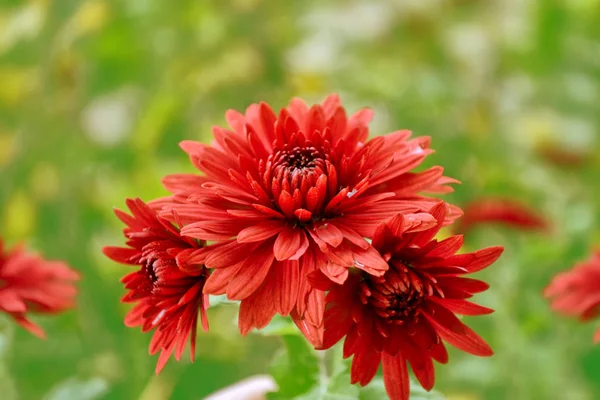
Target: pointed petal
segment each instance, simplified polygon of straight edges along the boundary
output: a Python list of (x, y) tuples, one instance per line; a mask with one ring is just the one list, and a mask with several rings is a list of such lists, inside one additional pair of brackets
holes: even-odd
[(384, 352), (381, 357), (382, 361), (384, 382), (388, 396), (392, 399), (397, 400), (409, 400), (410, 387), (407, 366), (406, 361), (399, 353), (395, 356), (388, 355)]
[(479, 356), (492, 356), (493, 352), (489, 345), (478, 335), (468, 327), (461, 322), (457, 317), (445, 308), (430, 302), (432, 311), (424, 311), (423, 314), (436, 330), (441, 338), (453, 346), (468, 353)]
[(236, 274), (231, 280), (227, 288), (227, 295), (229, 299), (236, 300), (241, 300), (249, 296), (256, 291), (265, 279), (271, 268), (274, 258), (270, 242), (258, 248), (255, 252), (246, 259), (240, 267)]
[(237, 238), (238, 243), (258, 242), (269, 238), (277, 234), (283, 230), (286, 226), (286, 222), (279, 220), (270, 220), (249, 227), (242, 230), (238, 233)]
[[(303, 244), (303, 235), (305, 235), (304, 231), (300, 228), (295, 228), (290, 226), (286, 226), (278, 235), (274, 243), (273, 251), (275, 258), (279, 261), (286, 260), (295, 255)], [(307, 248), (308, 244), (305, 245)]]

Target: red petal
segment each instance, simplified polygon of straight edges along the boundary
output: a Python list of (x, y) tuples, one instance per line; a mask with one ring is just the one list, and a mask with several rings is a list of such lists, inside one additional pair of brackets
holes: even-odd
[(373, 348), (368, 338), (360, 338), (360, 342), (358, 346), (358, 350), (354, 355), (351, 366), (351, 384), (358, 383), (362, 386), (367, 385), (373, 378), (377, 372), (381, 358), (380, 354)]
[(36, 336), (42, 339), (45, 339), (46, 337), (45, 333), (41, 327), (30, 321), (24, 316), (18, 315), (14, 315), (13, 313), (13, 316), (16, 322), (25, 329)]
[(242, 244), (238, 243), (235, 239), (228, 242), (217, 244), (207, 247), (207, 253), (205, 261), (206, 266), (210, 268), (223, 268), (238, 264), (250, 255), (260, 243)]
[(327, 278), (320, 270), (315, 270), (310, 273), (306, 276), (310, 284), (313, 288), (321, 290), (326, 291), (330, 289), (332, 285), (332, 281)]
[(247, 298), (241, 301), (238, 320), (238, 324), (240, 332), (244, 337), (251, 329), (256, 328), (260, 329), (266, 326), (271, 320), (276, 313), (273, 305), (271, 288), (267, 285), (263, 285), (253, 294)]
[(227, 288), (227, 295), (229, 299), (236, 300), (241, 300), (249, 296), (258, 289), (265, 279), (272, 265), (274, 258), (270, 243), (261, 246), (243, 262), (240, 268), (230, 282)]
[(322, 347), (323, 341), (323, 327), (316, 327), (310, 324), (305, 320), (300, 318), (292, 312), (292, 318), (294, 322), (301, 332), (310, 343), (317, 349)]
[(301, 243), (296, 252), (296, 253), (289, 258), (291, 260), (299, 260), (304, 256), (310, 245), (310, 243), (304, 230), (301, 230), (300, 233), (301, 239)]
[(25, 313), (27, 310), (27, 306), (23, 300), (18, 296), (16, 292), (9, 289), (0, 291), (0, 310), (10, 313)]
[(465, 325), (452, 313), (443, 307), (429, 303), (431, 306), (431, 313), (424, 311), (424, 315), (437, 331), (441, 338), (453, 346), (459, 349), (477, 356), (489, 356), (493, 355), (493, 351), (487, 343), (473, 331)]
[(369, 247), (369, 243), (363, 237), (353, 230), (336, 221), (336, 226), (340, 231), (346, 239), (347, 239), (355, 245), (363, 249), (367, 249)]
[(274, 287), (270, 290), (274, 290), (273, 297), (275, 309), (278, 313), (285, 316), (289, 314), (296, 304), (300, 282), (300, 267), (298, 261), (287, 261), (275, 263), (272, 268), (272, 271), (275, 283)]
[(354, 266), (365, 271), (372, 275), (379, 276), (383, 275), (389, 268), (387, 263), (378, 252), (374, 248), (370, 246), (367, 250), (363, 250), (359, 249), (354, 251), (353, 260), (354, 258)]
[(103, 254), (114, 261), (125, 264), (137, 265), (141, 255), (141, 251), (136, 249), (107, 246), (102, 249)]
[(442, 277), (438, 277), (438, 283), (442, 289), (447, 299), (448, 298), (455, 298), (451, 293), (462, 292), (458, 298), (467, 298), (462, 295), (467, 294), (469, 298), (474, 294), (482, 292), (488, 289), (489, 285), (485, 282), (469, 278), (456, 277), (452, 276), (444, 276)]
[(312, 289), (309, 293), (307, 297), (307, 305), (305, 313), (305, 317), (308, 322), (314, 326), (318, 327), (322, 326), (323, 322), (324, 313), (325, 305), (325, 295), (323, 291), (316, 289)]
[(435, 382), (435, 373), (433, 363), (431, 358), (429, 354), (425, 353), (418, 353), (418, 356), (413, 358), (409, 358), (410, 364), (416, 377), (422, 386), (426, 391), (430, 391), (433, 387)]
[(408, 370), (405, 359), (399, 353), (395, 356), (388, 355), (384, 352), (381, 357), (383, 369), (384, 382), (388, 396), (394, 400), (409, 400), (410, 387), (408, 374)]
[(319, 237), (321, 239), (332, 247), (336, 247), (340, 245), (344, 239), (344, 236), (340, 230), (333, 224), (329, 222), (326, 222), (322, 224), (315, 227), (314, 231)]
[(255, 242), (262, 241), (271, 237), (282, 231), (286, 226), (286, 222), (279, 220), (269, 220), (256, 225), (251, 226), (242, 230), (238, 233), (237, 238), (238, 243), (242, 243)]
[(430, 351), (431, 356), (438, 362), (442, 364), (446, 364), (448, 361), (448, 353), (442, 341), (440, 341), (440, 342), (434, 345)]
[(474, 253), (462, 254), (447, 258), (445, 262), (446, 265), (453, 265), (465, 268), (470, 274), (484, 269), (496, 261), (501, 255), (504, 249), (500, 246), (496, 246), (480, 250)]
[(455, 254), (462, 246), (464, 242), (464, 237), (461, 235), (456, 235), (448, 238), (438, 243), (432, 251), (427, 254), (427, 257), (435, 257), (446, 258)]
[(295, 206), (293, 196), (285, 190), (283, 190), (279, 196), (278, 203), (280, 208), (284, 215), (290, 219), (294, 217)]
[(301, 228), (295, 228), (287, 225), (279, 234), (275, 240), (273, 250), (275, 258), (280, 261), (282, 260), (286, 260), (295, 255), (303, 243), (302, 242), (302, 235), (306, 236)]
[(479, 315), (483, 315), (490, 314), (494, 312), (494, 310), (462, 299), (443, 299), (431, 296), (429, 299), (430, 301), (434, 301), (450, 311), (457, 314), (474, 316)]

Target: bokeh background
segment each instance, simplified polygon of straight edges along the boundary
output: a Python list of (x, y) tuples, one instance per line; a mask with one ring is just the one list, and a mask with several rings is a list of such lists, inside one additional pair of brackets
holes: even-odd
[[(102, 257), (101, 246), (122, 244), (121, 227), (111, 208), (122, 208), (126, 197), (156, 198), (165, 194), (159, 180), (167, 173), (193, 171), (177, 142), (186, 139), (210, 141), (210, 126), (224, 123), (224, 111), (264, 100), (279, 109), (294, 95), (316, 102), (332, 91), (339, 93), (350, 112), (369, 105), (376, 111), (372, 135), (406, 127), (419, 135), (431, 135), (436, 153), (427, 162), (445, 166), (448, 174), (464, 182), (447, 199), (461, 205), (490, 194), (514, 198), (536, 209), (553, 223), (547, 234), (492, 227), (479, 227), (467, 235), (467, 248), (499, 244), (507, 247), (502, 260), (480, 275), (492, 286), (478, 301), (497, 310), (493, 315), (468, 320), (496, 350), (494, 358), (482, 359), (452, 351), (450, 365), (438, 367), (436, 389), (452, 400), (538, 399), (583, 400), (600, 399), (600, 347), (592, 346), (593, 324), (584, 325), (552, 314), (540, 293), (554, 274), (587, 257), (592, 245), (599, 245), (600, 177), (600, 0), (358, 0), (344, 1), (188, 0), (0, 1), (0, 233), (11, 243), (23, 241), (49, 258), (65, 259), (83, 274), (78, 309), (55, 318), (36, 317), (49, 336), (43, 342), (4, 320), (0, 330), (0, 397), (4, 399), (197, 399), (251, 374), (274, 372), (290, 397), (323, 382), (315, 377), (314, 357), (281, 320), (266, 334), (253, 334), (242, 340), (236, 330), (236, 306), (221, 303), (210, 310), (211, 333), (199, 335), (196, 363), (171, 361), (159, 378), (152, 373), (156, 359), (146, 354), (150, 335), (122, 326), (127, 307), (118, 302), (124, 292), (118, 279), (129, 270)], [(306, 395), (310, 398), (359, 398), (353, 388), (328, 396)], [(281, 354), (281, 332), (294, 355)], [(382, 398), (374, 391), (359, 394), (366, 400)]]

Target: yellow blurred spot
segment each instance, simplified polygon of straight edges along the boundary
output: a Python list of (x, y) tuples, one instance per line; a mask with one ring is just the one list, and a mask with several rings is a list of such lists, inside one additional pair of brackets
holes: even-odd
[(476, 106), (466, 114), (466, 130), (470, 133), (471, 137), (478, 138), (484, 137), (489, 135), (490, 129), (490, 116), (488, 110), (481, 106)]
[(514, 131), (519, 133), (514, 139), (524, 146), (531, 147), (541, 142), (552, 140), (556, 136), (557, 126), (557, 116), (549, 112), (542, 111), (524, 115), (517, 123), (517, 129)]
[(206, 65), (203, 69), (194, 72), (188, 77), (192, 86), (201, 94), (208, 94), (220, 86), (235, 83), (249, 82), (253, 80), (262, 72), (263, 66), (263, 61), (260, 54), (255, 48), (249, 45), (243, 45), (233, 48), (211, 64)]
[(34, 90), (38, 81), (37, 69), (33, 68), (0, 67), (0, 96), (0, 103), (4, 103), (6, 105), (16, 105)]
[(587, 16), (591, 16), (598, 8), (600, 4), (600, 0), (567, 0), (566, 3), (568, 7)]
[(25, 194), (21, 192), (15, 192), (8, 201), (3, 211), (4, 215), (3, 217), (4, 225), (2, 231), (9, 237), (15, 238), (17, 240), (26, 239), (33, 231), (35, 227), (36, 217), (36, 210), (34, 202)]
[(258, 6), (262, 0), (233, 0), (231, 7), (233, 9), (239, 11), (248, 11), (252, 10)]
[(53, 165), (43, 164), (37, 164), (30, 177), (30, 185), (32, 192), (37, 199), (52, 199), (58, 194), (60, 186), (60, 179), (57, 170)]
[(289, 77), (291, 85), (296, 93), (323, 93), (326, 89), (324, 80), (322, 76), (317, 74), (303, 73), (296, 73)]
[(9, 133), (0, 133), (0, 167), (8, 165), (12, 160), (15, 154), (15, 140), (13, 135)]
[(74, 32), (77, 35), (81, 35), (98, 30), (100, 28), (105, 24), (108, 19), (109, 13), (109, 8), (106, 2), (102, 1), (86, 1), (81, 6), (73, 16), (72, 21)]
[(438, 233), (435, 238), (436, 239), (439, 241), (441, 241), (448, 238), (449, 237), (454, 235), (449, 227), (443, 227)]
[(68, 47), (73, 41), (79, 37), (96, 31), (103, 27), (106, 23), (108, 21), (110, 12), (108, 4), (104, 1), (85, 1), (76, 11), (64, 27), (59, 36), (59, 40), (64, 47)]

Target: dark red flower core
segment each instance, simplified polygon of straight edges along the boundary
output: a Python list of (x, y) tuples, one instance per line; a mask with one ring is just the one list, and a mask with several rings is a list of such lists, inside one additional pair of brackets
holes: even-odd
[(360, 286), (360, 299), (362, 303), (369, 306), (375, 314), (389, 324), (400, 325), (413, 322), (418, 322), (421, 307), (424, 300), (429, 296), (436, 295), (443, 297), (443, 293), (436, 283), (435, 278), (425, 272), (417, 272), (402, 262), (394, 260), (389, 262), (390, 268), (383, 277), (370, 276), (365, 274)]
[[(306, 141), (302, 134), (293, 135), (289, 144), (285, 143), (279, 147), (277, 142), (273, 155), (270, 155), (265, 164), (261, 159), (257, 172), (263, 177), (265, 191), (279, 211), (290, 219), (302, 223), (309, 221), (315, 214), (320, 217), (325, 200), (325, 194), (329, 181), (334, 188), (337, 186), (335, 166), (328, 159), (330, 154), (320, 146), (315, 147), (312, 142)], [(299, 146), (298, 140), (305, 141), (303, 146)], [(288, 202), (291, 196), (293, 203)]]

